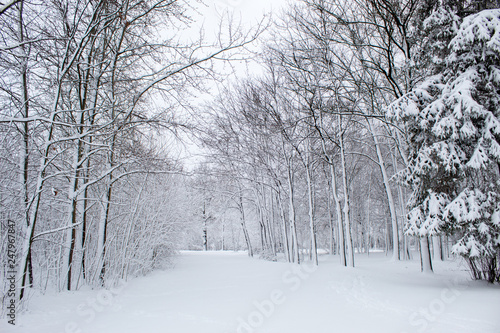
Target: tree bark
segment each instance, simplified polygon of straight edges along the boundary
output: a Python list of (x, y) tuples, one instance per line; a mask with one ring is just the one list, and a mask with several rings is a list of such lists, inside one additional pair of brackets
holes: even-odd
[(328, 191), (327, 198), (327, 209), (329, 221), (329, 251), (331, 255), (335, 255), (335, 241), (334, 243), (335, 237), (334, 220), (331, 200), (330, 189), (330, 182), (328, 179), (328, 186), (329, 184), (327, 191)]
[[(22, 202), (24, 225), (22, 228), (28, 230), (30, 226), (29, 195), (29, 187), (28, 183), (29, 173), (29, 154), (30, 146), (29, 142), (30, 138), (29, 127), (29, 122), (26, 121), (22, 124), (20, 129), (22, 136), (22, 147), (20, 151), (20, 178), (22, 198)], [(20, 65), (21, 89), (21, 108), (24, 118), (29, 118), (29, 103), (28, 80), (28, 55), (24, 43), (25, 38), (23, 12), (23, 7), (24, 3), (21, 1), (18, 7), (18, 26), (19, 42), (21, 45)], [(33, 286), (33, 276), (31, 250), (29, 250), (27, 256), (27, 264), (23, 277), (22, 286), (26, 285), (26, 278), (28, 278), (28, 286)], [(21, 299), (23, 294), (24, 289), (21, 289)], [(18, 1), (13, 1), (10, 5), (14, 4)]]
[(421, 237), (420, 238), (420, 249), (421, 267), (421, 271), (425, 273), (432, 273), (433, 271), (430, 249), (429, 243), (428, 236), (423, 236)]
[(438, 235), (434, 235), (433, 237), (432, 235), (433, 249), (433, 259), (434, 261), (439, 260), (443, 261), (444, 259), (442, 243), (442, 236)]
[(295, 263), (300, 264), (300, 256), (298, 244), (298, 240), (296, 226), (296, 218), (294, 198), (293, 175), (292, 176), (291, 155), (287, 162), (287, 178), (289, 194), (289, 222), (291, 230), (292, 244), (292, 262), (297, 262)]
[(245, 240), (247, 246), (248, 256), (253, 257), (253, 252), (251, 243), (250, 239), (246, 225), (246, 221), (245, 216), (243, 203), (242, 192), (240, 188), (239, 193), (239, 205), (238, 205), (240, 212), (240, 221), (242, 228)]
[(287, 262), (291, 262), (291, 255), (289, 245), (289, 240), (287, 226), (284, 209), (281, 196), (281, 191), (278, 189), (276, 194), (278, 206), (279, 206), (279, 210), (282, 228), (283, 238), (282, 243), (283, 241), (283, 251), (284, 251)]
[(345, 231), (343, 222), (342, 217), (342, 211), (340, 199), (337, 192), (337, 181), (334, 164), (333, 157), (328, 152), (326, 146), (325, 138), (323, 134), (323, 120), (322, 113), (320, 111), (319, 116), (320, 125), (315, 127), (319, 135), (320, 135), (323, 154), (329, 166), (330, 176), (330, 187), (334, 203), (335, 203), (336, 215), (337, 219), (338, 239), (337, 244), (338, 248), (338, 252), (340, 256), (340, 261), (343, 266), (347, 266), (347, 261), (345, 249)]
[(344, 142), (341, 121), (343, 120), (339, 114), (338, 118), (339, 124), (339, 139), (341, 159), (342, 173), (343, 184), (344, 190), (344, 204), (343, 209), (344, 215), (344, 219), (346, 226), (346, 237), (348, 257), (348, 262), (349, 266), (353, 267), (355, 266), (354, 259), (354, 254), (353, 243), (351, 233), (350, 215), (349, 198), (349, 190), (347, 180), (347, 175), (344, 146)]
[(203, 241), (203, 250), (206, 251), (208, 250), (208, 237), (207, 232), (208, 234), (208, 229), (207, 222), (208, 218), (206, 214), (206, 204), (204, 200), (202, 212), (203, 226), (203, 235), (202, 233)]
[(307, 147), (305, 169), (306, 167), (306, 176), (308, 192), (308, 209), (309, 223), (311, 242), (311, 250), (312, 260), (316, 266), (318, 264), (318, 259), (316, 238), (316, 234), (314, 220), (314, 196), (312, 182), (311, 169), (309, 151), (310, 147)]
[(378, 164), (380, 168), (385, 189), (388, 201), (389, 208), (391, 221), (392, 231), (392, 241), (393, 247), (392, 260), (396, 261), (400, 260), (399, 237), (399, 231), (396, 212), (394, 201), (384, 161), (377, 136), (374, 132), (372, 127), (371, 120), (367, 118), (368, 127), (375, 145), (376, 152), (378, 160)]

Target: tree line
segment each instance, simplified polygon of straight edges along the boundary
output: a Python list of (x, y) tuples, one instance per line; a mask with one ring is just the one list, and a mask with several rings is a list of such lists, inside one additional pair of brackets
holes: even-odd
[[(200, 118), (199, 138), (209, 152), (206, 163), (209, 173), (217, 178), (227, 195), (238, 200), (242, 229), (248, 228), (248, 210), (257, 226), (256, 241), (264, 256), (274, 258), (281, 254), (289, 261), (298, 263), (306, 257), (318, 264), (318, 247), (339, 254), (341, 265), (355, 266), (355, 253), (368, 252), (374, 248), (386, 250), (393, 260), (410, 259), (413, 250), (419, 250), (422, 271), (432, 271), (432, 260), (442, 260), (452, 254), (463, 256), (474, 278), (498, 282), (500, 273), (499, 202), (499, 71), (500, 45), (497, 38), (500, 14), (497, 1), (476, 1), (304, 0), (290, 5), (273, 26), (271, 36), (264, 44), (260, 59), (264, 66), (263, 72), (226, 85), (219, 96), (206, 107)], [(256, 246), (247, 240), (249, 255)]]
[[(104, 0), (62, 1), (17, 0), (0, 6), (0, 114), (1, 148), (0, 203), (2, 219), (2, 264), (7, 262), (7, 222), (15, 221), (18, 298), (23, 300), (29, 287), (40, 289), (74, 290), (85, 284), (93, 286), (109, 286), (121, 278), (147, 272), (159, 266), (174, 250), (183, 214), (183, 167), (170, 151), (172, 138), (188, 125), (177, 120), (177, 110), (186, 106), (185, 101), (196, 91), (203, 88), (203, 78), (213, 71), (215, 61), (227, 61), (235, 54), (235, 50), (253, 41), (260, 32), (260, 26), (245, 35), (242, 31), (220, 31), (217, 43), (209, 43), (200, 38), (180, 38), (182, 31), (193, 23), (188, 14), (193, 8), (189, 2), (170, 0), (136, 0), (114, 1)], [(2, 275), (6, 276), (7, 265), (2, 265)]]

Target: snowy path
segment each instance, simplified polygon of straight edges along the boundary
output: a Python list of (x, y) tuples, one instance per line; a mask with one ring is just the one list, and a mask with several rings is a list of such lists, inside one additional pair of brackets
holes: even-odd
[(418, 261), (391, 263), (383, 256), (357, 257), (357, 269), (341, 268), (336, 258), (324, 256), (319, 268), (315, 270), (309, 267), (251, 259), (240, 253), (200, 253), (186, 252), (180, 256), (174, 269), (155, 273), (149, 276), (132, 280), (120, 289), (107, 293), (91, 290), (37, 297), (32, 300), (30, 313), (19, 315), (16, 328), (0, 321), (0, 332), (70, 333), (137, 333), (141, 332), (204, 333), (283, 333), (360, 332), (409, 333), (413, 332), (500, 333), (500, 288), (480, 282), (467, 282), (467, 272), (459, 271), (455, 262), (439, 263), (433, 276), (428, 276), (418, 273)]

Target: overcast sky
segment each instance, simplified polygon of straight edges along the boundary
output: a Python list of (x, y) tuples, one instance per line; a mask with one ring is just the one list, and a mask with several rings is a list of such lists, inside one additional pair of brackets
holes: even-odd
[[(205, 37), (207, 41), (215, 40), (219, 31), (219, 25), (222, 20), (227, 20), (232, 14), (233, 24), (240, 24), (242, 29), (248, 31), (255, 27), (264, 20), (273, 20), (287, 3), (295, 0), (200, 0), (196, 5), (197, 11), (192, 14), (194, 22), (191, 30), (193, 34), (197, 34), (202, 26), (205, 33)], [(254, 47), (257, 51), (258, 43), (255, 43)]]
[[(217, 35), (219, 31), (219, 25), (222, 18), (227, 19), (227, 15), (233, 15), (233, 19), (235, 23), (240, 23), (243, 29), (248, 30), (254, 27), (266, 17), (272, 20), (289, 1), (296, 1), (294, 0), (203, 0), (195, 2), (190, 2), (194, 9), (190, 11), (190, 15), (193, 20), (191, 28), (184, 32), (195, 41), (199, 36), (200, 29), (203, 28), (206, 42), (209, 43), (216, 40)], [(190, 140), (190, 136), (182, 135), (185, 143), (173, 150), (181, 150), (173, 154), (182, 157), (189, 171), (196, 165), (201, 160), (199, 155), (204, 153)], [(217, 68), (218, 71), (226, 71), (227, 74), (234, 69), (235, 73), (229, 77), (235, 78), (237, 76), (241, 78), (247, 76), (247, 73), (254, 74), (258, 74), (261, 69), (260, 65), (254, 61), (236, 61), (231, 63), (231, 67), (227, 66)], [(208, 94), (198, 95), (199, 100), (194, 104), (202, 104), (213, 97)], [(258, 51), (259, 42), (252, 46), (255, 51)], [(213, 94), (217, 93), (217, 89), (214, 85), (212, 92)], [(261, 37), (265, 37), (264, 33)]]
[(204, 17), (202, 19), (208, 24), (213, 24), (216, 26), (220, 18), (220, 14), (226, 11), (233, 12), (236, 18), (241, 20), (243, 24), (248, 25), (254, 24), (262, 19), (263, 15), (273, 12), (277, 12), (289, 1), (285, 0), (203, 0), (206, 6), (201, 5), (197, 6), (204, 11), (200, 11)]

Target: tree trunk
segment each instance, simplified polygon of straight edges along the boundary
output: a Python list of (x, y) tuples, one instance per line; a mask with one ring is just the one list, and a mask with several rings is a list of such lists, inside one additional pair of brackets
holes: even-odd
[[(71, 290), (73, 258), (76, 242), (76, 230), (78, 211), (77, 212), (78, 204), (78, 196), (77, 194), (81, 172), (81, 168), (83, 164), (82, 158), (84, 147), (84, 143), (83, 138), (79, 138), (77, 143), (77, 147), (76, 147), (72, 169), (72, 177), (68, 197), (70, 201), (68, 217), (68, 226), (73, 226), (67, 230), (66, 241), (63, 262), (63, 269), (67, 269), (66, 284), (66, 289)], [(84, 108), (80, 112), (79, 128), (77, 128), (77, 132), (80, 137), (83, 135), (86, 119), (85, 121), (85, 113)], [(86, 105), (80, 105), (84, 107)]]
[[(57, 110), (61, 94), (62, 84), (62, 79), (65, 75), (67, 73), (68, 67), (60, 69), (61, 74), (56, 84), (56, 90), (50, 115), (48, 134), (47, 135), (44, 146), (41, 150), (42, 154), (40, 161), (34, 197), (32, 200), (32, 206), (30, 210), (30, 224), (27, 228), (25, 234), (25, 241), (21, 250), (21, 253), (19, 265), (20, 269), (18, 273), (19, 277), (15, 281), (19, 281), (20, 299), (21, 301), (24, 296), (24, 290), (26, 286), (26, 278), (30, 275), (32, 265), (31, 264), (31, 247), (33, 243), (34, 232), (37, 222), (41, 199), (42, 190), (44, 186), (46, 178), (45, 177), (47, 169), (50, 163), (50, 150), (54, 133), (55, 121), (57, 118)], [(69, 55), (65, 54), (64, 59), (68, 60)]]
[(334, 202), (335, 202), (337, 219), (338, 231), (339, 236), (338, 239), (338, 246), (340, 257), (341, 264), (344, 266), (347, 266), (347, 259), (345, 245), (345, 230), (342, 217), (341, 204), (340, 199), (337, 192), (336, 177), (333, 161), (330, 165), (331, 186)]
[(133, 213), (130, 219), (126, 229), (124, 243), (121, 267), (121, 275), (122, 279), (127, 278), (128, 269), (128, 265), (129, 261), (127, 260), (127, 256), (129, 249), (129, 245), (134, 229), (136, 218), (140, 209), (139, 205), (141, 200), (142, 194), (147, 185), (149, 174), (146, 174), (143, 185), (142, 185), (140, 190), (137, 196), (135, 201)]
[(347, 261), (345, 249), (345, 234), (344, 227), (342, 219), (341, 204), (337, 191), (337, 183), (334, 165), (333, 158), (334, 157), (330, 156), (326, 148), (325, 138), (322, 133), (322, 114), (320, 111), (320, 127), (316, 127), (321, 139), (322, 148), (323, 154), (329, 166), (331, 180), (330, 184), (333, 200), (335, 204), (337, 220), (338, 238), (337, 245), (338, 243), (338, 251), (337, 251), (340, 255), (340, 261), (343, 266), (347, 266)]
[(354, 256), (353, 243), (351, 233), (350, 215), (349, 198), (349, 191), (347, 181), (347, 174), (345, 158), (344, 143), (341, 122), (342, 120), (340, 115), (339, 118), (339, 135), (341, 159), (342, 173), (343, 184), (344, 190), (344, 205), (343, 209), (344, 215), (344, 219), (346, 226), (346, 237), (348, 256), (348, 262), (349, 266), (354, 267)]
[(392, 232), (392, 239), (393, 249), (392, 260), (396, 261), (400, 259), (399, 238), (399, 231), (396, 212), (392, 191), (390, 187), (389, 178), (386, 169), (379, 142), (377, 137), (373, 130), (372, 124), (370, 119), (367, 119), (368, 127), (370, 131), (376, 150), (379, 165), (382, 175), (384, 186), (386, 193), (388, 201), (389, 208), (391, 220)]
[(277, 201), (279, 208), (280, 217), (282, 226), (283, 240), (283, 251), (284, 251), (287, 262), (291, 262), (291, 256), (289, 244), (289, 240), (287, 226), (284, 209), (281, 197), (281, 192), (278, 188), (277, 192), (276, 197), (277, 195)]
[(291, 157), (289, 157), (287, 163), (288, 168), (287, 173), (287, 178), (289, 193), (289, 218), (291, 231), (292, 243), (292, 262), (297, 262), (295, 263), (300, 264), (300, 257), (298, 244), (298, 240), (296, 226), (296, 218), (294, 198), (293, 178), (292, 174)]
[[(330, 193), (327, 194), (327, 208), (329, 220), (329, 251), (331, 255), (335, 255), (335, 241), (334, 243), (335, 235), (334, 222), (332, 206)], [(329, 187), (331, 186), (329, 180), (328, 183)], [(328, 192), (331, 190), (327, 190)]]
[[(84, 72), (82, 85), (76, 88), (79, 89), (80, 109), (82, 112), (88, 109), (88, 119), (81, 119), (81, 123), (86, 123), (88, 129), (93, 128), (95, 122), (95, 118), (99, 94), (101, 78), (103, 74), (104, 58), (106, 54), (105, 50), (101, 50), (99, 55), (95, 54), (95, 49), (94, 44), (97, 37), (95, 34), (92, 34), (92, 40), (90, 43), (92, 46), (87, 55), (87, 64), (83, 70)], [(86, 245), (88, 233), (87, 217), (88, 197), (89, 189), (87, 185), (90, 179), (91, 161), (90, 153), (93, 145), (93, 135), (88, 135), (84, 140), (89, 143), (84, 147), (85, 164), (81, 171), (82, 179), (82, 186), (84, 186), (81, 208), (81, 238), (80, 243), (82, 252), (81, 259), (81, 271), (84, 282), (87, 278), (86, 265), (86, 254), (87, 250)]]
[[(24, 222), (22, 228), (26, 234), (30, 227), (29, 196), (28, 178), (29, 176), (29, 152), (30, 148), (29, 141), (29, 122), (25, 121), (21, 126), (20, 131), (22, 135), (22, 147), (20, 151), (20, 178), (22, 198), (22, 205)], [(21, 76), (21, 104), (22, 116), (27, 119), (29, 115), (28, 73), (28, 55), (24, 44), (25, 36), (24, 32), (23, 9), (24, 2), (20, 2), (18, 6), (18, 28), (21, 53), (20, 57), (21, 63), (20, 70)], [(26, 260), (27, 260), (25, 272), (22, 279), (22, 286), (25, 286), (26, 275), (28, 278), (28, 286), (33, 286), (33, 277), (31, 249), (28, 252)], [(21, 289), (20, 299), (22, 299), (24, 289)]]
[[(97, 268), (96, 272), (99, 276), (100, 283), (104, 286), (105, 278), (106, 264), (105, 260), (106, 254), (106, 250), (107, 230), (110, 213), (112, 193), (113, 189), (113, 171), (115, 164), (115, 149), (117, 141), (117, 133), (119, 129), (114, 125), (112, 129), (114, 131), (109, 144), (108, 161), (108, 169), (109, 171), (107, 188), (105, 194), (105, 198), (104, 205), (99, 223), (98, 235)], [(118, 112), (116, 104), (117, 100), (116, 79), (117, 65), (121, 47), (125, 37), (126, 30), (129, 25), (122, 25), (118, 39), (116, 49), (113, 50), (113, 59), (111, 65), (111, 102), (112, 100), (110, 116), (116, 122)], [(123, 8), (122, 15), (126, 15), (128, 8), (128, 2), (126, 2)]]
[(420, 237), (420, 249), (421, 267), (421, 271), (425, 273), (432, 273), (433, 271), (431, 257), (430, 248), (429, 243), (428, 236), (422, 236), (424, 237)]
[[(63, 281), (65, 282), (65, 286), (61, 286), (67, 290), (71, 290), (72, 269), (73, 259), (73, 255), (75, 247), (76, 233), (75, 226), (66, 230), (66, 237), (64, 249), (63, 254), (63, 262), (62, 267)], [(76, 192), (78, 184), (78, 173), (75, 169), (76, 174), (74, 175), (70, 186), (70, 190), (68, 195), (70, 202), (67, 223), (68, 226), (75, 224), (77, 216), (77, 203)], [(77, 162), (78, 157), (75, 156), (75, 167)]]
[(243, 202), (241, 189), (240, 188), (239, 195), (239, 203), (240, 217), (240, 221), (242, 228), (247, 247), (248, 255), (248, 256), (253, 257), (253, 252), (249, 235), (247, 230)]
[(109, 178), (110, 182), (105, 193), (104, 204), (102, 209), (98, 227), (98, 240), (96, 257), (97, 259), (97, 267), (95, 273), (99, 275), (99, 280), (101, 285), (104, 286), (105, 281), (106, 261), (105, 263), (106, 252), (107, 230), (108, 223), (109, 219), (111, 202), (112, 192), (112, 176), (110, 173)]
[[(267, 217), (271, 247), (271, 248), (273, 256), (276, 256), (276, 242), (275, 227), (274, 229), (275, 224), (274, 203), (274, 201), (271, 188), (269, 188), (270, 193), (269, 194), (269, 200), (268, 219)], [(263, 191), (265, 190), (263, 187)], [(267, 203), (267, 199), (266, 197), (266, 201)]]
[(311, 242), (311, 253), (312, 259), (315, 265), (318, 265), (318, 259), (316, 239), (316, 235), (314, 221), (314, 195), (313, 190), (311, 173), (310, 164), (309, 148), (308, 148), (305, 166), (306, 170), (306, 176), (308, 192), (308, 209), (309, 223)]
[(208, 250), (208, 244), (207, 231), (208, 233), (207, 221), (208, 219), (206, 215), (206, 205), (204, 201), (203, 206), (202, 214), (203, 224), (203, 236), (202, 234), (203, 240), (203, 250), (206, 251)]
[[(404, 199), (402, 186), (398, 185), (398, 192), (399, 198), (402, 214), (401, 213), (402, 219), (402, 221), (406, 221), (406, 209)], [(409, 247), (408, 235), (407, 237), (404, 232), (403, 232), (403, 259), (406, 260), (410, 260), (411, 258)], [(404, 231), (404, 222), (403, 224), (403, 231)]]
[(439, 235), (434, 235), (436, 236), (432, 236), (433, 248), (433, 257), (432, 257), (434, 261), (439, 260), (443, 261), (444, 259), (442, 244), (442, 237)]
[(368, 193), (367, 205), (366, 216), (366, 244), (365, 246), (367, 255), (369, 255), (370, 248), (370, 244), (371, 222), (371, 178), (369, 182)]

